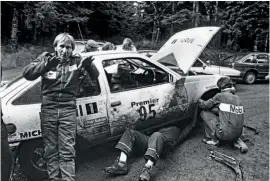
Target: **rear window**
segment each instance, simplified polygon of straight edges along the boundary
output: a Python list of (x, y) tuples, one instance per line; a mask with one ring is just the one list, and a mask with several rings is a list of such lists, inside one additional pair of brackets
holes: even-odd
[(21, 105), (34, 104), (41, 103), (42, 99), (41, 90), (41, 82), (39, 82), (25, 92), (12, 102), (13, 105)]

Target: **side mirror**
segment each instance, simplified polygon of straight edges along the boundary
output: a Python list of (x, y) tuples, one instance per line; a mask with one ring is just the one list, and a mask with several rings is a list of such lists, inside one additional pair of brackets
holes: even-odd
[(172, 83), (173, 83), (173, 77), (170, 73), (169, 75), (169, 82)]

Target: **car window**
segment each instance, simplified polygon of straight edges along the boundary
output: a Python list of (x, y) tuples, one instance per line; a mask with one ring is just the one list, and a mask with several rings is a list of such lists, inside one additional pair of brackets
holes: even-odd
[(41, 82), (39, 82), (36, 84), (21, 95), (12, 102), (13, 105), (23, 105), (34, 104), (41, 103), (42, 99), (41, 92)]
[(251, 56), (249, 57), (245, 60), (242, 62), (247, 63), (257, 63), (257, 62), (256, 58), (254, 58)]
[(203, 63), (201, 62), (197, 59), (193, 66), (194, 67), (203, 67)]
[(101, 91), (98, 79), (95, 79), (89, 76), (89, 75), (86, 71), (79, 79), (79, 84), (77, 90), (77, 98), (87, 97), (92, 96), (96, 96), (100, 94), (101, 92)]
[(122, 91), (155, 85), (169, 82), (168, 73), (153, 64), (147, 62), (142, 59), (132, 58), (123, 58), (121, 59), (105, 60), (102, 62), (105, 73), (112, 93)]
[(264, 63), (262, 64), (269, 63), (269, 55), (265, 54), (259, 54), (258, 53), (257, 58), (258, 63)]

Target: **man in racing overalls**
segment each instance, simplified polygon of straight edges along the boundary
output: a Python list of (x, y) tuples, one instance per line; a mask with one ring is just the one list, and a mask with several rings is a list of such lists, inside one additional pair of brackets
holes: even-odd
[(233, 142), (236, 144), (245, 144), (239, 139), (242, 133), (244, 121), (244, 110), (242, 105), (238, 96), (233, 94), (235, 90), (232, 81), (228, 77), (223, 77), (218, 80), (217, 85), (221, 92), (217, 94), (212, 98), (206, 101), (199, 99), (199, 106), (203, 109), (205, 109), (201, 112), (201, 116), (204, 122), (205, 126), (205, 137), (203, 140), (204, 143), (212, 145), (217, 145), (219, 142), (219, 140)]
[(23, 75), (27, 80), (34, 80), (41, 76), (42, 78), (42, 101), (40, 117), (41, 119), (41, 129), (45, 150), (44, 157), (47, 162), (47, 170), (50, 180), (73, 181), (75, 176), (75, 151), (74, 147), (75, 143), (76, 129), (77, 120), (76, 113), (76, 91), (79, 80), (79, 76), (84, 72), (84, 68), (92, 76), (96, 78), (98, 77), (98, 72), (92, 63), (93, 59), (92, 57), (81, 60), (80, 56), (72, 53), (75, 47), (74, 37), (66, 33), (62, 33), (56, 37), (53, 44), (55, 51), (54, 53), (43, 52), (33, 63), (25, 67)]
[(124, 133), (119, 141), (115, 147), (121, 151), (120, 155), (110, 167), (105, 167), (105, 172), (116, 175), (128, 174), (127, 157), (132, 153), (130, 152), (135, 152), (141, 154), (145, 153), (144, 156), (146, 163), (139, 178), (140, 181), (150, 181), (150, 175), (153, 165), (155, 165), (161, 154), (165, 154), (176, 145), (179, 141), (181, 135), (180, 128), (173, 126), (158, 130), (158, 131), (153, 133), (150, 137), (138, 131), (131, 129), (127, 129)]

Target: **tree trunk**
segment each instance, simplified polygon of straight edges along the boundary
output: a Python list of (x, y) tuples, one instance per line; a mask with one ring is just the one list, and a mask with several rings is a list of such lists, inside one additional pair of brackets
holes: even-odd
[[(174, 33), (174, 27), (172, 22), (171, 26), (170, 35), (172, 36)], [(175, 6), (174, 5), (176, 4), (172, 3), (172, 15), (176, 14), (175, 13)]]
[(33, 39), (36, 44), (37, 41), (37, 30), (36, 25), (37, 24), (33, 23)]
[(157, 27), (156, 29), (156, 21), (154, 19), (153, 25), (152, 38), (152, 43), (154, 43), (155, 39), (156, 31)]
[(256, 38), (254, 43), (253, 50), (255, 52), (257, 52), (257, 48), (258, 40), (258, 35), (256, 35)]
[(15, 6), (13, 9), (13, 18), (12, 23), (11, 38), (11, 46), (13, 51), (15, 52), (17, 51), (18, 43), (18, 39), (17, 35), (18, 31), (18, 12)]
[(194, 27), (198, 27), (199, 23), (199, 3), (197, 0), (195, 3), (196, 10), (195, 13), (195, 22)]
[(269, 40), (268, 37), (268, 33), (267, 33), (265, 41), (264, 50), (264, 52), (267, 52), (268, 48), (267, 50)]
[[(197, 1), (193, 1), (193, 12), (192, 10), (193, 15), (195, 15), (196, 2)], [(196, 16), (193, 17), (192, 20), (192, 25), (194, 25), (195, 20)]]
[(156, 38), (155, 42), (157, 43), (159, 39), (160, 32), (160, 28), (158, 26), (157, 31)]
[(218, 13), (218, 1), (216, 1), (215, 12), (215, 23), (217, 23)]

